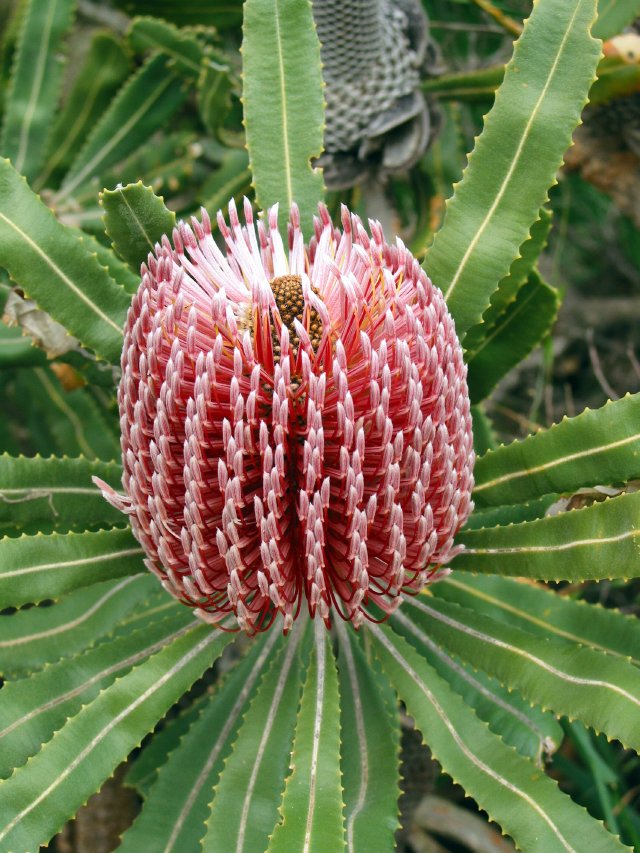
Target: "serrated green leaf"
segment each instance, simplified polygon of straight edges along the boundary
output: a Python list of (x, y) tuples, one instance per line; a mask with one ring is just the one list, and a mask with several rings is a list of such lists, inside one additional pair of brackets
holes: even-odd
[(608, 39), (622, 32), (624, 28), (632, 23), (634, 19), (640, 16), (640, 0), (598, 0), (598, 16), (593, 28), (593, 35), (599, 38)]
[(36, 176), (43, 162), (51, 122), (55, 114), (61, 79), (63, 61), (62, 57), (63, 41), (73, 22), (75, 10), (75, 0), (30, 0), (24, 11), (11, 81), (6, 104), (1, 146), (3, 155), (11, 159), (17, 171), (32, 179)]
[(471, 411), (473, 426), (473, 431), (474, 449), (476, 457), (486, 452), (490, 449), (494, 449), (497, 445), (497, 441), (491, 420), (487, 415), (482, 405), (476, 405), (471, 407)]
[(156, 590), (150, 596), (146, 607), (134, 610), (117, 622), (111, 634), (113, 638), (127, 635), (133, 631), (144, 628), (160, 616), (169, 614), (176, 606), (180, 608), (185, 606), (177, 602), (175, 598), (167, 593), (155, 577)]
[(214, 853), (231, 848), (240, 853), (266, 849), (268, 840), (278, 819), (278, 808), (288, 770), (300, 693), (303, 667), (304, 634), (310, 636), (310, 626), (307, 620), (298, 622), (286, 640), (281, 651), (263, 678), (241, 724), (237, 738), (226, 761), (215, 790), (211, 812), (207, 821), (207, 831), (202, 841), (202, 850), (206, 853)]
[(123, 287), (127, 294), (133, 295), (137, 290), (140, 284), (140, 280), (139, 271), (133, 272), (127, 264), (120, 260), (112, 249), (102, 244), (94, 237), (84, 233), (81, 238), (83, 243), (91, 252), (95, 253), (100, 264), (106, 267), (110, 275), (119, 285)]
[(117, 5), (129, 14), (152, 15), (168, 20), (183, 26), (235, 27), (240, 24), (242, 17), (242, 6), (240, 2), (233, 2), (221, 3), (208, 0), (192, 0), (188, 3), (177, 6), (174, 0), (117, 0)]
[(177, 607), (171, 615), (155, 622), (144, 630), (101, 644), (82, 653), (50, 665), (26, 678), (4, 685), (0, 714), (0, 777), (7, 777), (38, 751), (44, 743), (84, 706), (92, 702), (98, 693), (139, 663), (191, 630), (193, 623), (193, 613), (186, 607)]
[[(94, 182), (84, 183), (63, 205), (66, 217), (77, 217), (79, 226), (85, 230), (90, 227), (101, 238), (104, 232), (103, 210), (98, 203), (99, 191), (105, 187), (114, 187), (120, 184), (135, 183), (140, 180), (145, 185), (151, 186), (156, 193), (179, 193), (186, 191), (190, 194), (199, 188), (210, 168), (205, 162), (205, 151), (197, 136), (190, 130), (182, 130), (165, 134), (153, 134), (151, 144), (143, 144), (101, 174), (99, 186)], [(73, 214), (79, 205), (82, 209), (81, 215)]]
[(71, 592), (52, 605), (26, 608), (0, 618), (0, 672), (5, 678), (37, 669), (45, 664), (76, 653), (88, 647), (109, 632), (133, 610), (142, 606), (159, 586), (157, 578), (148, 573), (98, 583)]
[(504, 78), (505, 67), (501, 64), (493, 67), (477, 69), (470, 71), (439, 75), (422, 81), (421, 86), (422, 90), (431, 97), (437, 98), (441, 101), (453, 100), (458, 101), (486, 101), (491, 99)]
[(199, 853), (212, 793), (248, 702), (271, 657), (275, 646), (282, 643), (282, 637), (275, 632), (258, 638), (245, 658), (235, 665), (214, 695), (208, 695), (200, 705), (200, 713), (158, 772), (156, 780), (149, 790), (141, 813), (131, 828), (122, 836), (121, 853), (136, 853), (142, 848), (183, 853)]
[(587, 97), (600, 53), (600, 44), (590, 36), (590, 27), (595, 17), (596, 0), (579, 0), (569, 4), (562, 0), (541, 0), (534, 7), (505, 72), (505, 77), (460, 183), (447, 207), (444, 223), (425, 259), (425, 266), (430, 277), (443, 291), (460, 337), (473, 325), (479, 322), (499, 281), (506, 275), (521, 246), (527, 238), (558, 170)]
[(0, 263), (27, 295), (98, 355), (113, 362), (119, 361), (122, 344), (122, 334), (129, 298), (85, 247), (72, 231), (57, 221), (53, 214), (28, 187), (25, 180), (15, 171), (7, 160), (0, 160)]
[(618, 496), (582, 509), (573, 510), (536, 520), (507, 526), (465, 531), (459, 537), (460, 543), (465, 545), (465, 550), (453, 560), (453, 564), (457, 569), (545, 580), (579, 580), (637, 576), (640, 553), (640, 492)]
[(393, 627), (409, 641), (475, 712), (479, 718), (487, 722), (491, 730), (521, 754), (535, 761), (538, 766), (543, 766), (543, 760), (560, 746), (563, 739), (563, 730), (552, 714), (531, 706), (514, 692), (510, 691), (482, 672), (474, 672), (470, 666), (455, 660), (412, 621), (410, 607), (393, 615)]
[(100, 202), (105, 211), (104, 218), (105, 230), (118, 254), (135, 270), (139, 270), (141, 264), (165, 234), (170, 236), (176, 221), (175, 213), (166, 208), (163, 198), (156, 196), (151, 188), (139, 182), (111, 190), (104, 190), (100, 195)]
[(117, 463), (94, 462), (84, 459), (25, 457), (14, 457), (3, 454), (0, 458), (0, 532), (18, 531), (28, 525), (38, 525), (67, 529), (82, 530), (94, 525), (110, 526), (123, 523), (123, 515), (106, 502), (91, 480), (91, 476), (96, 476), (113, 485), (119, 483), (122, 469)]
[(31, 371), (22, 371), (19, 383), (19, 393), (25, 392), (23, 398), (31, 400), (31, 407), (47, 425), (55, 439), (58, 453), (73, 457), (81, 455), (91, 460), (97, 459), (110, 460), (120, 456), (119, 440), (114, 428), (118, 423), (109, 423), (87, 389), (81, 387), (67, 393), (53, 372), (46, 367), (38, 367)]
[(232, 198), (237, 202), (249, 192), (251, 183), (251, 172), (249, 166), (248, 152), (244, 149), (235, 149), (227, 151), (220, 166), (212, 173), (203, 186), (199, 197), (203, 205), (208, 211), (213, 212), (224, 208)]
[(188, 34), (169, 23), (156, 17), (138, 17), (132, 21), (127, 37), (132, 50), (140, 53), (151, 52), (159, 52), (167, 56), (171, 61), (172, 66), (181, 74), (193, 81), (197, 79), (201, 70), (201, 64), (204, 57), (204, 50), (198, 39)]
[(559, 498), (559, 494), (549, 494), (531, 501), (518, 504), (507, 505), (474, 510), (466, 523), (466, 528), (470, 530), (488, 527), (505, 526), (510, 524), (533, 520), (544, 517), (547, 511)]
[(291, 850), (302, 850), (317, 853), (345, 850), (345, 835), (340, 764), (340, 703), (336, 665), (326, 629), (321, 620), (315, 619), (314, 624), (314, 650), (304, 685), (291, 758), (292, 773), (287, 780), (280, 812), (281, 818), (269, 843), (269, 853), (286, 853)]
[(136, 789), (143, 799), (147, 799), (151, 790), (157, 779), (159, 770), (166, 762), (170, 754), (179, 747), (181, 741), (191, 726), (201, 714), (204, 706), (209, 700), (210, 694), (206, 692), (186, 708), (180, 707), (180, 703), (169, 710), (168, 714), (157, 724), (151, 737), (139, 752), (130, 760), (125, 779), (125, 785)]
[(553, 639), (592, 647), (640, 666), (640, 623), (637, 618), (625, 615), (616, 610), (559, 595), (546, 587), (495, 576), (473, 576), (463, 572), (457, 572), (430, 588), (434, 595), (454, 602), (530, 632)]
[(535, 635), (442, 599), (432, 598), (408, 601), (412, 621), (427, 632), (432, 639), (456, 656), (495, 677), (509, 688), (515, 688), (529, 701), (551, 709), (558, 714), (580, 719), (598, 732), (605, 732), (636, 751), (640, 746), (640, 730), (637, 723), (640, 706), (640, 671), (631, 663), (574, 643), (562, 643)]
[(514, 299), (486, 332), (486, 336), (468, 358), (468, 382), (470, 398), (475, 402), (483, 400), (504, 376), (530, 353), (549, 332), (556, 319), (559, 306), (559, 295), (556, 289), (549, 287), (534, 270), (529, 276), (527, 281), (518, 291)]
[(136, 74), (130, 77), (95, 127), (73, 163), (55, 199), (57, 203), (71, 195), (86, 182), (103, 174), (105, 170), (121, 160), (149, 140), (154, 131), (164, 126), (185, 100), (186, 94), (179, 76), (167, 64), (166, 58), (160, 55), (149, 59)]
[(35, 189), (57, 186), (71, 164), (86, 136), (102, 116), (121, 85), (129, 75), (130, 61), (120, 42), (108, 32), (98, 32), (93, 37), (89, 51), (74, 81), (64, 105), (55, 121), (47, 149), (47, 159), (44, 167), (34, 184)]
[(136, 667), (105, 690), (66, 724), (28, 763), (0, 785), (0, 845), (8, 849), (26, 850), (47, 842), (114, 770), (172, 705), (215, 660), (233, 639), (233, 634), (213, 631), (210, 625), (197, 626)]
[(55, 598), (74, 589), (103, 581), (145, 572), (143, 561), (144, 552), (129, 529), (113, 529), (96, 532), (39, 535), (0, 539), (0, 609)]
[(303, 231), (311, 228), (312, 218), (323, 195), (322, 173), (310, 167), (310, 159), (321, 155), (324, 121), (320, 49), (309, 0), (246, 0), (244, 7), (243, 36), (243, 92), (244, 120), (254, 185), (259, 206), (265, 209), (277, 203), (281, 206), (280, 232), (286, 234), (286, 218), (293, 201), (299, 206)]
[(594, 411), (588, 409), (574, 418), (564, 418), (560, 423), (527, 438), (488, 452), (477, 460), (474, 471), (475, 485), (473, 496), (477, 506), (482, 506), (521, 502), (550, 493), (568, 492), (584, 486), (624, 482), (640, 475), (640, 394), (632, 394)]
[(560, 792), (554, 782), (490, 731), (411, 646), (389, 628), (370, 627), (376, 651), (384, 669), (443, 769), (514, 839), (520, 848), (530, 853), (547, 853), (552, 850), (580, 853), (582, 840), (588, 836), (590, 846), (602, 853), (627, 850), (585, 811)]
[(399, 784), (399, 754), (400, 732), (396, 698), (387, 679), (367, 661), (351, 630), (338, 621), (336, 625), (339, 641), (338, 667), (340, 680), (341, 744), (341, 764), (345, 806), (347, 850), (351, 853), (369, 850), (392, 850), (394, 846), (394, 835), (399, 826), (398, 812)]
[(219, 130), (231, 107), (231, 95), (233, 84), (230, 75), (230, 69), (227, 64), (219, 61), (217, 57), (211, 57), (205, 61), (198, 82), (198, 110), (204, 125), (212, 135), (217, 136)]
[(499, 318), (513, 301), (532, 271), (541, 252), (546, 244), (552, 221), (552, 213), (543, 207), (539, 213), (539, 218), (532, 224), (530, 235), (520, 248), (518, 257), (512, 263), (508, 275), (499, 283), (498, 287), (491, 296), (490, 305), (483, 315), (482, 323), (472, 327), (465, 336), (465, 348), (469, 354), (473, 353), (481, 344)]

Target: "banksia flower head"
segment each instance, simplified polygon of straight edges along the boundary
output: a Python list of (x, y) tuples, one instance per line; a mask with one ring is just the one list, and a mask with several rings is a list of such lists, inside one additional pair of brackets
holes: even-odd
[(245, 201), (245, 226), (230, 203), (230, 226), (218, 212), (218, 225), (226, 244), (226, 255), (215, 244), (208, 215), (174, 229), (172, 245), (166, 235), (142, 268), (142, 283), (132, 302), (126, 325), (119, 392), (122, 438), (124, 497), (100, 481), (105, 497), (130, 516), (133, 531), (148, 556), (146, 562), (169, 592), (214, 625), (233, 611), (240, 628), (252, 633), (268, 628), (279, 612), (287, 632), (303, 606), (330, 626), (333, 610), (359, 627), (365, 616), (378, 620), (393, 611), (403, 593), (417, 593), (455, 553), (453, 538), (470, 513), (474, 458), (468, 393), (462, 351), (442, 295), (400, 241), (388, 246), (379, 223), (370, 222), (370, 237), (358, 217), (343, 208), (341, 231), (321, 205), (312, 240), (305, 247), (297, 207), (291, 207), (287, 254), (277, 228), (277, 206), (255, 227), (250, 204)]

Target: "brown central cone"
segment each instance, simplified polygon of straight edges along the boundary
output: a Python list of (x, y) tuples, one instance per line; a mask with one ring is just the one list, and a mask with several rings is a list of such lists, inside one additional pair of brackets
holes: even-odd
[[(303, 294), (301, 277), (297, 275), (287, 275), (274, 278), (270, 283), (282, 324), (289, 328), (291, 349), (296, 354), (300, 342), (294, 326), (294, 320), (297, 320), (304, 325), (308, 332), (314, 351), (319, 345), (322, 338), (322, 322), (315, 309), (311, 307), (305, 312), (305, 303)], [(272, 341), (275, 360), (280, 357), (280, 346), (279, 335), (274, 328), (272, 332)]]

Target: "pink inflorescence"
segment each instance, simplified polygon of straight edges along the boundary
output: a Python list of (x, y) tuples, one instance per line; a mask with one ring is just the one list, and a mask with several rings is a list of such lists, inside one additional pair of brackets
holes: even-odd
[(243, 227), (232, 202), (229, 207), (230, 227), (218, 212), (218, 225), (226, 244), (226, 256), (214, 242), (208, 215), (173, 229), (173, 247), (166, 235), (142, 268), (142, 283), (132, 302), (126, 325), (119, 392), (124, 497), (100, 481), (106, 499), (130, 516), (133, 532), (147, 554), (146, 564), (170, 593), (212, 624), (233, 612), (240, 627), (251, 633), (268, 629), (279, 611), (288, 632), (305, 601), (312, 617), (318, 613), (329, 627), (333, 609), (356, 625), (391, 613), (404, 593), (417, 593), (456, 554), (453, 538), (470, 513), (474, 458), (469, 400), (462, 351), (442, 295), (400, 241), (388, 246), (379, 223), (370, 222), (370, 237), (358, 217), (342, 209), (342, 230), (335, 227), (323, 205), (315, 222), (315, 235), (305, 247), (297, 207), (291, 207), (287, 254), (277, 228), (277, 207), (255, 226), (250, 204), (245, 201)]

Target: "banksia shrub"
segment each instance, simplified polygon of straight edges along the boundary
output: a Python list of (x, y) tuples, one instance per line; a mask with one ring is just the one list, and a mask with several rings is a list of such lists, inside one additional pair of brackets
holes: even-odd
[[(405, 64), (348, 55), (363, 74), (342, 79), (353, 104), (362, 83), (365, 145), (354, 135), (332, 153), (353, 155), (348, 172), (381, 167), (401, 216), (389, 218), (407, 239), (387, 241), (378, 222), (362, 223), (376, 188), (326, 194), (319, 164), (332, 162), (330, 123), (350, 113), (326, 85), (313, 15), (342, 45), (338, 24), (308, 0), (246, 0), (241, 6), (117, 0), (107, 4), (30, 0), (1, 38), (4, 126), (0, 135), (0, 293), (5, 316), (21, 328), (0, 325), (0, 381), (5, 405), (0, 435), (0, 849), (20, 853), (66, 842), (68, 823), (112, 776), (136, 790), (139, 813), (119, 839), (121, 851), (365, 853), (398, 849), (400, 779), (414, 769), (400, 766), (400, 740), (409, 718), (441, 767), (525, 853), (617, 851), (636, 838), (631, 792), (608, 784), (604, 826), (561, 789), (544, 765), (568, 734), (581, 746), (558, 761), (640, 749), (640, 626), (626, 614), (578, 600), (584, 582), (637, 575), (640, 457), (640, 394), (630, 395), (497, 447), (487, 395), (551, 332), (561, 296), (536, 266), (553, 220), (548, 197), (598, 70), (601, 43), (590, 35), (598, 0), (537, 0), (506, 68), (479, 81), (503, 80), (459, 183), (446, 185), (457, 166), (448, 108), (438, 146), (408, 178), (390, 168), (413, 162), (425, 140), (424, 87), (436, 98), (464, 97), (474, 73), (418, 83), (425, 23), (413, 2), (360, 3), (345, 26), (372, 25), (349, 36), (348, 46), (402, 54)], [(464, 843), (456, 815), (430, 798), (402, 821), (416, 847), (430, 846), (420, 827)], [(85, 59), (59, 70), (77, 12), (115, 25), (116, 33), (96, 33)], [(408, 85), (384, 97), (375, 87), (405, 68)], [(117, 7), (160, 15), (131, 20), (124, 36)], [(621, 744), (592, 744), (573, 719)], [(246, 195), (241, 221), (233, 201), (226, 216), (205, 213)], [(479, 836), (496, 850), (501, 839), (484, 823)], [(71, 89), (58, 119), (54, 115), (63, 80)], [(603, 30), (620, 12), (603, 3)]]

